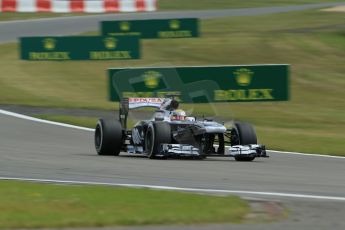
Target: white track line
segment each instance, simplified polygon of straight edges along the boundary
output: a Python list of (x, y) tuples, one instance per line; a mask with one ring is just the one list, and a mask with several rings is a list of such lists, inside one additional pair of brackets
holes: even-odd
[[(67, 124), (59, 122), (55, 122), (42, 119), (40, 119), (29, 116), (16, 113), (0, 109), (0, 114), (2, 114), (18, 118), (36, 122), (42, 123), (59, 126), (64, 127), (77, 129), (86, 131), (90, 131), (92, 132), (95, 130), (93, 129), (79, 126)], [(345, 157), (328, 155), (314, 154), (306, 153), (294, 152), (280, 151), (272, 150), (268, 150), (268, 151), (276, 153), (281, 153), (295, 155), (303, 156), (322, 157), (340, 159), (345, 159)]]
[(345, 197), (328, 196), (324, 196), (303, 194), (285, 193), (273, 192), (262, 192), (252, 191), (232, 190), (213, 189), (193, 188), (185, 188), (181, 187), (161, 186), (154, 185), (132, 184), (110, 183), (81, 181), (61, 180), (40, 179), (24, 178), (0, 177), (0, 180), (14, 180), (31, 182), (52, 183), (66, 184), (87, 185), (96, 185), (111, 186), (115, 186), (133, 188), (143, 188), (165, 190), (176, 191), (193, 192), (216, 193), (225, 194), (250, 195), (269, 196), (290, 198), (313, 199), (322, 200), (345, 201)]
[(340, 159), (345, 159), (345, 157), (329, 155), (316, 154), (306, 153), (292, 152), (284, 151), (268, 150), (266, 151), (277, 153), (289, 154), (294, 155), (311, 156), (331, 158)]
[(84, 127), (67, 124), (63, 123), (50, 121), (42, 119), (40, 119), (24, 115), (16, 113), (10, 112), (11, 111), (1, 110), (0, 108), (0, 114), (2, 114), (14, 117), (31, 121), (47, 124), (64, 127), (71, 128), (88, 131), (94, 131), (94, 129), (92, 129)]

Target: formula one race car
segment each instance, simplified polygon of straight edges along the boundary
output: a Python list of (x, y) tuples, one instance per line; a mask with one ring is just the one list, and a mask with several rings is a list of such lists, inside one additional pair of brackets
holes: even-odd
[[(206, 119), (198, 120), (194, 117), (187, 116), (183, 110), (178, 109), (179, 103), (173, 98), (126, 98), (120, 103), (119, 120), (113, 119), (99, 119), (95, 131), (95, 146), (96, 150), (99, 155), (119, 155), (121, 151), (129, 153), (147, 155), (150, 159), (157, 158), (163, 158), (188, 156), (203, 159), (209, 156), (229, 156), (233, 157), (238, 161), (251, 161), (258, 157), (268, 157), (264, 145), (258, 145), (255, 131), (250, 123), (238, 122), (234, 122), (233, 127), (229, 129), (222, 124), (211, 120)], [(157, 109), (154, 113), (151, 119), (139, 121), (132, 129), (127, 129), (127, 119), (130, 110), (145, 107), (152, 107)]]

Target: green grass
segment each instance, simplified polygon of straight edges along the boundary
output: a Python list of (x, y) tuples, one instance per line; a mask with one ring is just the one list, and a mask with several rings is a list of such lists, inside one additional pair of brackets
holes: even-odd
[(17, 228), (53, 228), (76, 227), (130, 226), (135, 225), (188, 224), (215, 223), (230, 222), (241, 223), (250, 209), (246, 202), (235, 196), (221, 197), (211, 196), (165, 191), (157, 191), (146, 189), (134, 189), (99, 186), (74, 186), (7, 181), (0, 181), (0, 229)]
[[(345, 156), (343, 149), (345, 122), (345, 103), (343, 102), (345, 81), (343, 74), (345, 70), (345, 27), (343, 23), (344, 15), (340, 13), (323, 12), (315, 10), (309, 11), (250, 17), (237, 17), (207, 20), (202, 21), (202, 37), (197, 39), (153, 40), (144, 40), (143, 45), (143, 59), (135, 61), (73, 62), (30, 62), (18, 60), (17, 44), (0, 45), (0, 68), (2, 72), (0, 79), (0, 104), (20, 104), (36, 106), (113, 109), (118, 107), (107, 100), (106, 68), (113, 67), (136, 66), (238, 64), (280, 63), (291, 63), (291, 101), (274, 103), (233, 103), (217, 105), (217, 116), (250, 121), (256, 126), (260, 141), (271, 149), (340, 155)], [(195, 113), (210, 115), (209, 105), (193, 105)]]
[(255, 7), (276, 6), (289, 5), (310, 4), (314, 3), (337, 2), (342, 2), (342, 0), (211, 0), (213, 1), (207, 0), (159, 0), (158, 2), (160, 10), (181, 10), (204, 9), (217, 9), (246, 8)]

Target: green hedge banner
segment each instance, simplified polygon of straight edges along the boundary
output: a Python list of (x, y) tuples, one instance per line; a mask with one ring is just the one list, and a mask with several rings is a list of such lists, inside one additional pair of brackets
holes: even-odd
[(82, 60), (110, 60), (133, 59), (140, 59), (140, 51), (139, 36), (113, 37), (85, 36), (71, 36), (69, 37), (26, 37), (20, 38), (21, 52), (21, 59), (35, 61), (44, 61), (48, 60), (53, 61)]
[(101, 22), (101, 34), (104, 36), (113, 36), (136, 35), (142, 38), (182, 38), (199, 37), (198, 19), (192, 18), (187, 19), (163, 19), (141, 20), (119, 21), (105, 21)]
[(214, 66), (204, 67), (183, 67), (141, 68), (113, 68), (108, 70), (109, 84), (109, 93), (111, 101), (118, 101), (124, 97), (164, 97), (168, 94), (180, 94), (179, 100), (184, 102), (195, 103), (220, 102), (246, 102), (269, 101), (284, 101), (289, 100), (289, 65), (273, 65)]

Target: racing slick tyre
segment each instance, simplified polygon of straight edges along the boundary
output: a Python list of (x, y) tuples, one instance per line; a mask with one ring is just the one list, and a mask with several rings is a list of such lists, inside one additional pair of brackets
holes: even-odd
[(107, 155), (107, 156), (111, 155), (115, 156), (119, 155), (120, 152), (122, 147), (123, 141), (123, 132), (121, 124), (118, 120), (110, 119), (106, 119), (100, 118), (96, 126), (94, 139), (95, 141), (95, 147), (98, 154), (99, 155)]
[(171, 143), (171, 129), (170, 124), (169, 124), (165, 122), (155, 122), (149, 124), (146, 132), (145, 139), (145, 149), (149, 158), (152, 159), (156, 158), (156, 155), (159, 154), (161, 148), (161, 144), (165, 143), (167, 144)]
[[(233, 130), (234, 134), (233, 136), (232, 134), (232, 145), (242, 145), (257, 144), (257, 138), (256, 133), (252, 125), (248, 123), (242, 122), (235, 122), (235, 126)], [(256, 158), (254, 157), (240, 156), (235, 156), (235, 160), (238, 161), (252, 161)]]

